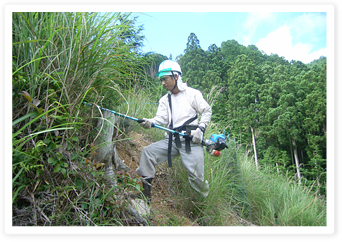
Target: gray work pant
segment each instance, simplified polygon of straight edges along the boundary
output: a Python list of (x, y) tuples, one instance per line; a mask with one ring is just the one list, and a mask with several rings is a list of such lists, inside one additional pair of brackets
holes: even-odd
[[(185, 141), (183, 140), (181, 141), (182, 147), (177, 149), (175, 142), (173, 140), (172, 145), (171, 156), (173, 158), (180, 155), (183, 164), (187, 171), (188, 175), (188, 179), (192, 188), (203, 195), (205, 198), (208, 194), (209, 190), (209, 186), (208, 181), (204, 181), (204, 152), (203, 147), (199, 144), (194, 144), (191, 142), (191, 150), (190, 154), (185, 151)], [(168, 156), (168, 139), (166, 136), (166, 139), (153, 143), (142, 150), (139, 167), (137, 169), (137, 174), (144, 177), (149, 178), (154, 178), (155, 174), (155, 166), (160, 164), (166, 161)]]

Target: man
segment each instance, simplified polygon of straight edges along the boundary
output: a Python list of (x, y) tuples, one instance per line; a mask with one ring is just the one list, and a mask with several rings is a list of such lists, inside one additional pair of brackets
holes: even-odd
[[(161, 63), (157, 74), (163, 86), (169, 92), (160, 99), (158, 109), (155, 117), (151, 119), (145, 119), (141, 126), (147, 129), (152, 128), (152, 123), (161, 126), (163, 125), (170, 129), (180, 132), (185, 132), (192, 135), (192, 140), (179, 135), (172, 135), (172, 133), (166, 133), (166, 139), (154, 143), (144, 148), (141, 154), (140, 164), (136, 173), (144, 178), (143, 186), (144, 190), (143, 193), (150, 202), (151, 194), (151, 184), (155, 174), (155, 166), (168, 160), (171, 167), (171, 159), (177, 156), (181, 156), (182, 162), (188, 173), (188, 179), (192, 188), (201, 194), (205, 197), (208, 195), (209, 185), (207, 181), (204, 181), (204, 152), (201, 143), (206, 128), (210, 121), (212, 112), (210, 106), (204, 99), (200, 91), (187, 86), (187, 84), (182, 82), (181, 74), (182, 74), (179, 64), (173, 61), (167, 60)], [(201, 117), (199, 122), (197, 114)]]

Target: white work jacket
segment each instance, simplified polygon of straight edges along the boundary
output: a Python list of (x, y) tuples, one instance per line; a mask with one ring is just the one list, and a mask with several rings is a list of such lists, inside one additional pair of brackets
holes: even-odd
[[(211, 107), (203, 97), (202, 93), (198, 90), (187, 86), (177, 94), (171, 94), (172, 109), (173, 127), (176, 128), (181, 126), (188, 120), (196, 116), (196, 113), (200, 118), (200, 122), (197, 117), (190, 125), (195, 125), (199, 124), (206, 128), (211, 120), (212, 111)], [(153, 119), (153, 122), (158, 125), (161, 126), (169, 127), (171, 120), (171, 115), (168, 98), (168, 93), (159, 100), (159, 104), (158, 109), (156, 115)]]

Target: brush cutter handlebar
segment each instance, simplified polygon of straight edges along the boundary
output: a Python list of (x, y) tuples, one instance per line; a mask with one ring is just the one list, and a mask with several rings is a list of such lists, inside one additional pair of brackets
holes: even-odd
[[(209, 140), (202, 140), (201, 145), (206, 146), (206, 151), (215, 156), (220, 156), (220, 151), (228, 147), (226, 144), (226, 139), (224, 135), (221, 135), (213, 134)], [(193, 138), (192, 135), (186, 134), (188, 133), (183, 133), (170, 129), (152, 123), (151, 126), (165, 131), (170, 133), (171, 134), (177, 134), (182, 136), (186, 139), (190, 139), (191, 140)], [(97, 105), (84, 102), (86, 104), (91, 106), (94, 105), (101, 109), (102, 110), (114, 113), (116, 115), (136, 121), (139, 123), (143, 123), (145, 120), (132, 117), (104, 108), (97, 106)], [(169, 166), (171, 167), (170, 163)]]
[(188, 137), (188, 138), (192, 139), (192, 136), (188, 134), (179, 132), (174, 130), (169, 129), (155, 124), (153, 122), (151, 126), (152, 127), (153, 127), (164, 130), (165, 131), (169, 132), (173, 134), (178, 134), (184, 137)]

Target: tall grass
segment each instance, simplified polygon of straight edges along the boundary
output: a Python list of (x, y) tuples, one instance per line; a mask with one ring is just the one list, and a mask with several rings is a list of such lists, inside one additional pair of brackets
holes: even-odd
[[(119, 20), (121, 15), (117, 13), (101, 15), (97, 13), (13, 13), (13, 87), (19, 91), (27, 91), (32, 97), (41, 101), (41, 107), (46, 111), (50, 107), (59, 103), (68, 104), (69, 119), (73, 119), (79, 115), (78, 106), (85, 97), (96, 103), (103, 99), (107, 102), (113, 102), (119, 95), (117, 85), (127, 86), (127, 81), (132, 79), (132, 73), (134, 54), (121, 36), (129, 27), (125, 25), (121, 25)], [(15, 103), (18, 107), (21, 103)]]
[(274, 174), (265, 170), (257, 172), (254, 165), (250, 160), (245, 157), (241, 163), (241, 169), (247, 188), (248, 197), (251, 202), (251, 220), (255, 223), (262, 226), (326, 226), (326, 202), (315, 193), (311, 192), (310, 188), (298, 185), (295, 181), (281, 175)]
[[(301, 186), (287, 178), (282, 176), (274, 175), (266, 170), (257, 170), (254, 163), (248, 159), (245, 152), (236, 148), (235, 140), (228, 141), (228, 149), (224, 150), (219, 158), (213, 157), (206, 153), (205, 166), (206, 179), (209, 181), (210, 189), (208, 197), (204, 200), (199, 197), (193, 190), (188, 183), (187, 178), (187, 174), (179, 159), (175, 161), (172, 170), (172, 181), (175, 197), (180, 197), (181, 206), (189, 215), (193, 215), (193, 219), (203, 219), (207, 221), (207, 225), (222, 226), (237, 225), (242, 225), (236, 222), (236, 218), (243, 221), (247, 224), (253, 224), (259, 226), (326, 226), (326, 202), (315, 194), (311, 192), (309, 188)], [(218, 129), (212, 124), (207, 131), (207, 136), (213, 133), (220, 133)]]
[[(148, 83), (146, 88), (142, 88), (138, 87), (132, 88), (132, 91), (128, 93), (125, 97), (125, 101), (121, 103), (121, 105), (117, 106), (115, 111), (133, 117), (140, 119), (145, 118), (149, 119), (155, 117), (157, 111), (158, 105), (158, 100), (163, 96), (163, 92), (156, 93), (153, 91), (159, 87), (160, 83), (159, 81), (152, 82)], [(145, 134), (151, 138), (151, 140), (157, 141), (162, 139), (165, 137), (165, 133), (163, 130), (155, 128), (146, 130), (147, 129), (143, 129), (136, 121), (129, 120), (131, 119), (120, 118), (120, 127), (126, 134), (132, 131)]]
[[(204, 199), (192, 189), (188, 181), (188, 175), (179, 158), (173, 162), (174, 166), (171, 170), (173, 188), (176, 197), (181, 197), (181, 207), (199, 223), (205, 221), (207, 225), (218, 226), (223, 226), (232, 225), (231, 218), (236, 217), (248, 219), (250, 212), (250, 204), (246, 192), (246, 190), (239, 166), (239, 161), (240, 157), (236, 157), (235, 142), (227, 140), (228, 149), (223, 150), (220, 157), (216, 157), (212, 156), (205, 151), (205, 178), (209, 183), (209, 195)], [(206, 138), (209, 138), (212, 133), (221, 134), (215, 125), (211, 124), (206, 131)]]
[(83, 100), (100, 105), (111, 107), (122, 103), (123, 90), (128, 91), (136, 81), (136, 74), (139, 64), (134, 47), (126, 41), (130, 32), (130, 15), (125, 13), (101, 13), (37, 12), (23, 13), (19, 12), (12, 15), (12, 45), (13, 127), (13, 163), (12, 167), (13, 179), (12, 184), (13, 188), (14, 224), (20, 225), (24, 222), (15, 219), (25, 210), (29, 209), (27, 225), (91, 225), (105, 223), (116, 223), (112, 220), (105, 221), (106, 216), (117, 217), (118, 210), (109, 211), (109, 206), (117, 201), (113, 201), (114, 192), (102, 186), (102, 173), (87, 165), (86, 161), (92, 159), (95, 150), (91, 145), (94, 120), (92, 111), (82, 105)]

